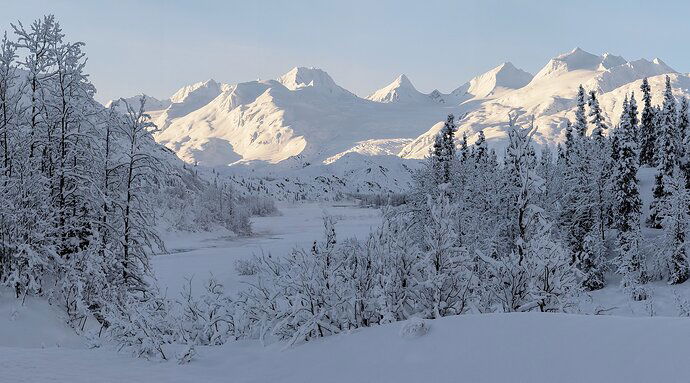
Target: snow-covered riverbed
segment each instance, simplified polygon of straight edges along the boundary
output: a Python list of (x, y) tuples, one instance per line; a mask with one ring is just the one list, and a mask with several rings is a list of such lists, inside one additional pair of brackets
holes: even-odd
[(235, 291), (241, 287), (242, 278), (237, 275), (234, 265), (236, 260), (249, 258), (262, 253), (283, 256), (296, 247), (310, 247), (314, 240), (321, 240), (323, 233), (323, 216), (328, 215), (336, 219), (337, 234), (341, 239), (355, 237), (362, 239), (381, 222), (380, 209), (365, 209), (352, 205), (342, 205), (308, 203), (304, 204), (280, 206), (281, 215), (270, 217), (256, 217), (252, 219), (254, 235), (244, 238), (233, 238), (222, 232), (197, 234), (193, 233), (183, 235), (175, 234), (164, 236), (169, 254), (156, 256), (152, 261), (154, 272), (163, 291), (167, 291), (167, 296), (176, 296), (180, 291), (187, 278), (192, 277), (194, 291), (199, 292), (202, 285), (211, 275), (223, 284), (228, 292)]

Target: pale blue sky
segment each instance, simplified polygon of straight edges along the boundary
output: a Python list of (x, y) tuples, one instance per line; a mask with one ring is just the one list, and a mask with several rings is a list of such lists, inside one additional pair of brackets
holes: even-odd
[(551, 57), (579, 46), (592, 53), (612, 52), (630, 59), (659, 57), (678, 71), (690, 72), (690, 50), (688, 46), (690, 4), (680, 1), (434, 1), (324, 1), (163, 1), (125, 0), (103, 1), (30, 0), (4, 1), (0, 8), (0, 27), (9, 30), (9, 23), (18, 19), (26, 23), (43, 14), (55, 13), (70, 39), (84, 41), (89, 59), (88, 71), (99, 92), (99, 101), (142, 92), (160, 98), (168, 97), (181, 86), (210, 78), (229, 83), (277, 77), (295, 66), (315, 66), (326, 70), (339, 84), (360, 95), (365, 95), (388, 83), (400, 73), (405, 73), (421, 91), (449, 91), (476, 75), (506, 61), (532, 73), (538, 71)]

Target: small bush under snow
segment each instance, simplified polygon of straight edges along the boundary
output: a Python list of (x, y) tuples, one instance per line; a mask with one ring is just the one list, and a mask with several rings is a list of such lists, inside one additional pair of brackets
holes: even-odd
[(400, 329), (400, 335), (402, 338), (409, 339), (420, 337), (425, 335), (428, 333), (430, 326), (427, 321), (420, 318), (411, 318), (403, 323)]
[(239, 276), (249, 276), (257, 274), (259, 268), (255, 260), (247, 259), (237, 259), (234, 263), (235, 270)]

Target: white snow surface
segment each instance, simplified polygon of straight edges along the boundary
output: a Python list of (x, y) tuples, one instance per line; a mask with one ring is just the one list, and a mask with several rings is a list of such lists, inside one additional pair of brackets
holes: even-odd
[(528, 382), (532, 383), (571, 382), (683, 382), (690, 373), (690, 366), (687, 362), (690, 344), (681, 340), (690, 336), (686, 318), (634, 318), (527, 313), (521, 314), (467, 315), (427, 321), (432, 326), (427, 334), (414, 338), (400, 337), (399, 332), (404, 323), (396, 323), (335, 336), (286, 349), (276, 344), (264, 347), (253, 341), (233, 342), (217, 348), (198, 348), (198, 358), (187, 365), (178, 365), (173, 362), (149, 362), (105, 349), (86, 350), (49, 347), (38, 349), (0, 347), (0, 369), (8, 382), (181, 382), (281, 382), (285, 383), (416, 382)]

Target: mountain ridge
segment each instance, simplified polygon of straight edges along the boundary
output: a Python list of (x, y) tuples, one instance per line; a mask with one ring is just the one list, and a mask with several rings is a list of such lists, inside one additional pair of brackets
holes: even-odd
[[(466, 115), (459, 123), (459, 133), (467, 133), (471, 141), (482, 128), (489, 143), (500, 150), (505, 141), (505, 123), (508, 113), (517, 112), (524, 117), (534, 116), (538, 129), (535, 139), (539, 144), (555, 144), (563, 140), (562, 126), (564, 119), (572, 117), (577, 87), (581, 84), (587, 89), (599, 93), (604, 113), (610, 126), (617, 122), (619, 102), (609, 95), (646, 77), (655, 85), (667, 74), (671, 75), (680, 95), (686, 95), (690, 79), (687, 74), (678, 73), (659, 59), (630, 61), (610, 53), (598, 55), (576, 48), (551, 59), (534, 76), (516, 67), (508, 61), (467, 81), (447, 95), (435, 90), (427, 94), (418, 91), (407, 76), (399, 75), (393, 82), (363, 99), (342, 87), (321, 68), (296, 67), (274, 80), (224, 84), (210, 80), (183, 87), (170, 98), (170, 104), (164, 110), (151, 112), (155, 122), (162, 130), (155, 137), (188, 162), (211, 166), (223, 166), (237, 163), (262, 161), (275, 164), (293, 157), (305, 163), (332, 163), (348, 153), (371, 155), (395, 155), (406, 158), (422, 158), (427, 155), (434, 130), (447, 114)], [(663, 89), (653, 85), (654, 92), (658, 94)]]

